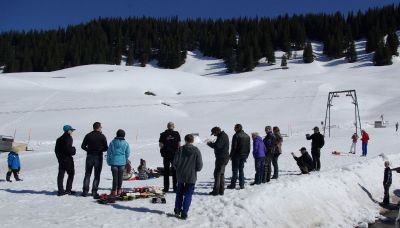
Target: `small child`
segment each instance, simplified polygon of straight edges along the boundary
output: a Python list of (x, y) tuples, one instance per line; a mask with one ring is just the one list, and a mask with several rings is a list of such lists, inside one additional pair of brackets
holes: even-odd
[(141, 180), (146, 180), (150, 178), (158, 178), (160, 176), (159, 173), (158, 173), (151, 169), (147, 168), (146, 163), (147, 162), (143, 159), (140, 159), (140, 165), (138, 167), (138, 179)]
[(12, 182), (10, 178), (12, 178), (11, 177), (12, 172), (16, 181), (22, 181), (22, 179), (20, 179), (18, 175), (21, 167), (20, 166), (20, 162), (18, 152), (19, 152), (19, 148), (15, 146), (13, 146), (11, 151), (8, 155), (8, 171), (6, 175), (6, 179), (8, 182)]
[(147, 169), (146, 165), (146, 161), (144, 159), (140, 159), (140, 165), (138, 167), (138, 179), (141, 180), (147, 180), (149, 177), (150, 170), (148, 169)]
[(390, 168), (390, 164), (389, 161), (385, 161), (384, 164), (385, 168), (384, 173), (384, 181), (383, 179), (384, 193), (383, 204), (389, 204), (389, 189), (392, 182), (392, 172)]

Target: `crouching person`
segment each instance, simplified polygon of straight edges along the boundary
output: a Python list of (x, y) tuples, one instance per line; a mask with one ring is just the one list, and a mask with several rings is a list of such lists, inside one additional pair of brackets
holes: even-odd
[(173, 164), (176, 170), (177, 182), (177, 189), (176, 194), (175, 207), (174, 212), (176, 216), (180, 216), (183, 220), (187, 218), (190, 205), (191, 204), (192, 196), (195, 187), (195, 183), (197, 179), (197, 173), (201, 170), (203, 165), (202, 158), (201, 154), (198, 148), (192, 145), (194, 139), (193, 135), (189, 134), (185, 136), (185, 145), (181, 147), (181, 148), (175, 156)]
[(313, 171), (313, 161), (311, 157), (304, 146), (300, 150), (301, 154), (303, 154), (299, 157), (296, 157), (293, 152), (291, 153), (293, 157), (296, 161), (300, 169), (302, 174), (308, 174), (312, 169)]

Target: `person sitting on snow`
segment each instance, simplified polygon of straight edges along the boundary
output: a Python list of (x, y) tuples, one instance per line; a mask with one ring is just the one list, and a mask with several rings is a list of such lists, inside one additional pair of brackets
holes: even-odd
[(23, 180), (19, 178), (19, 174), (18, 176), (21, 167), (20, 166), (20, 161), (18, 153), (19, 152), (19, 148), (15, 146), (13, 146), (10, 153), (8, 155), (8, 171), (6, 175), (6, 179), (8, 182), (12, 182), (10, 178), (11, 178), (11, 174), (13, 174), (16, 181), (21, 181)]
[(146, 166), (146, 161), (144, 159), (140, 159), (140, 165), (138, 167), (138, 179), (141, 180), (145, 180), (149, 178), (150, 171)]
[(313, 161), (311, 157), (304, 146), (300, 150), (301, 154), (303, 154), (299, 157), (296, 157), (293, 152), (291, 153), (293, 157), (296, 161), (300, 169), (302, 174), (307, 174), (311, 171), (313, 170), (314, 164), (313, 166)]

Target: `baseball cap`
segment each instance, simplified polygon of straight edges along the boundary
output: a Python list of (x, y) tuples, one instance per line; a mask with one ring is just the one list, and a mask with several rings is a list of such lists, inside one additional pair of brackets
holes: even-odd
[(72, 126), (68, 125), (64, 125), (63, 127), (63, 131), (66, 132), (70, 131), (69, 130), (73, 131), (77, 129), (74, 129)]
[(319, 132), (319, 129), (316, 125), (312, 130), (318, 130)]

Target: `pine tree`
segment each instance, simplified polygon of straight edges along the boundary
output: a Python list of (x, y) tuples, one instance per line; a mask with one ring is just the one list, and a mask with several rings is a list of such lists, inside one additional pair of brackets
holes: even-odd
[(392, 55), (399, 56), (398, 50), (399, 42), (398, 36), (397, 36), (395, 31), (393, 31), (389, 33), (387, 37), (387, 44), (390, 50)]
[(286, 55), (283, 55), (281, 61), (281, 65), (282, 69), (288, 69), (287, 64), (287, 59)]
[(132, 47), (131, 49), (130, 47), (127, 51), (127, 55), (126, 66), (132, 66), (134, 62), (133, 53)]
[(357, 60), (357, 53), (355, 48), (355, 44), (354, 41), (351, 41), (349, 46), (347, 50), (346, 49), (345, 59), (350, 63), (356, 62)]
[(392, 54), (390, 49), (389, 46), (384, 43), (383, 39), (382, 37), (378, 43), (373, 59), (374, 65), (377, 66), (391, 65), (392, 63)]
[(311, 42), (307, 42), (306, 46), (303, 53), (303, 62), (306, 63), (312, 63), (314, 61), (314, 57), (312, 47)]

